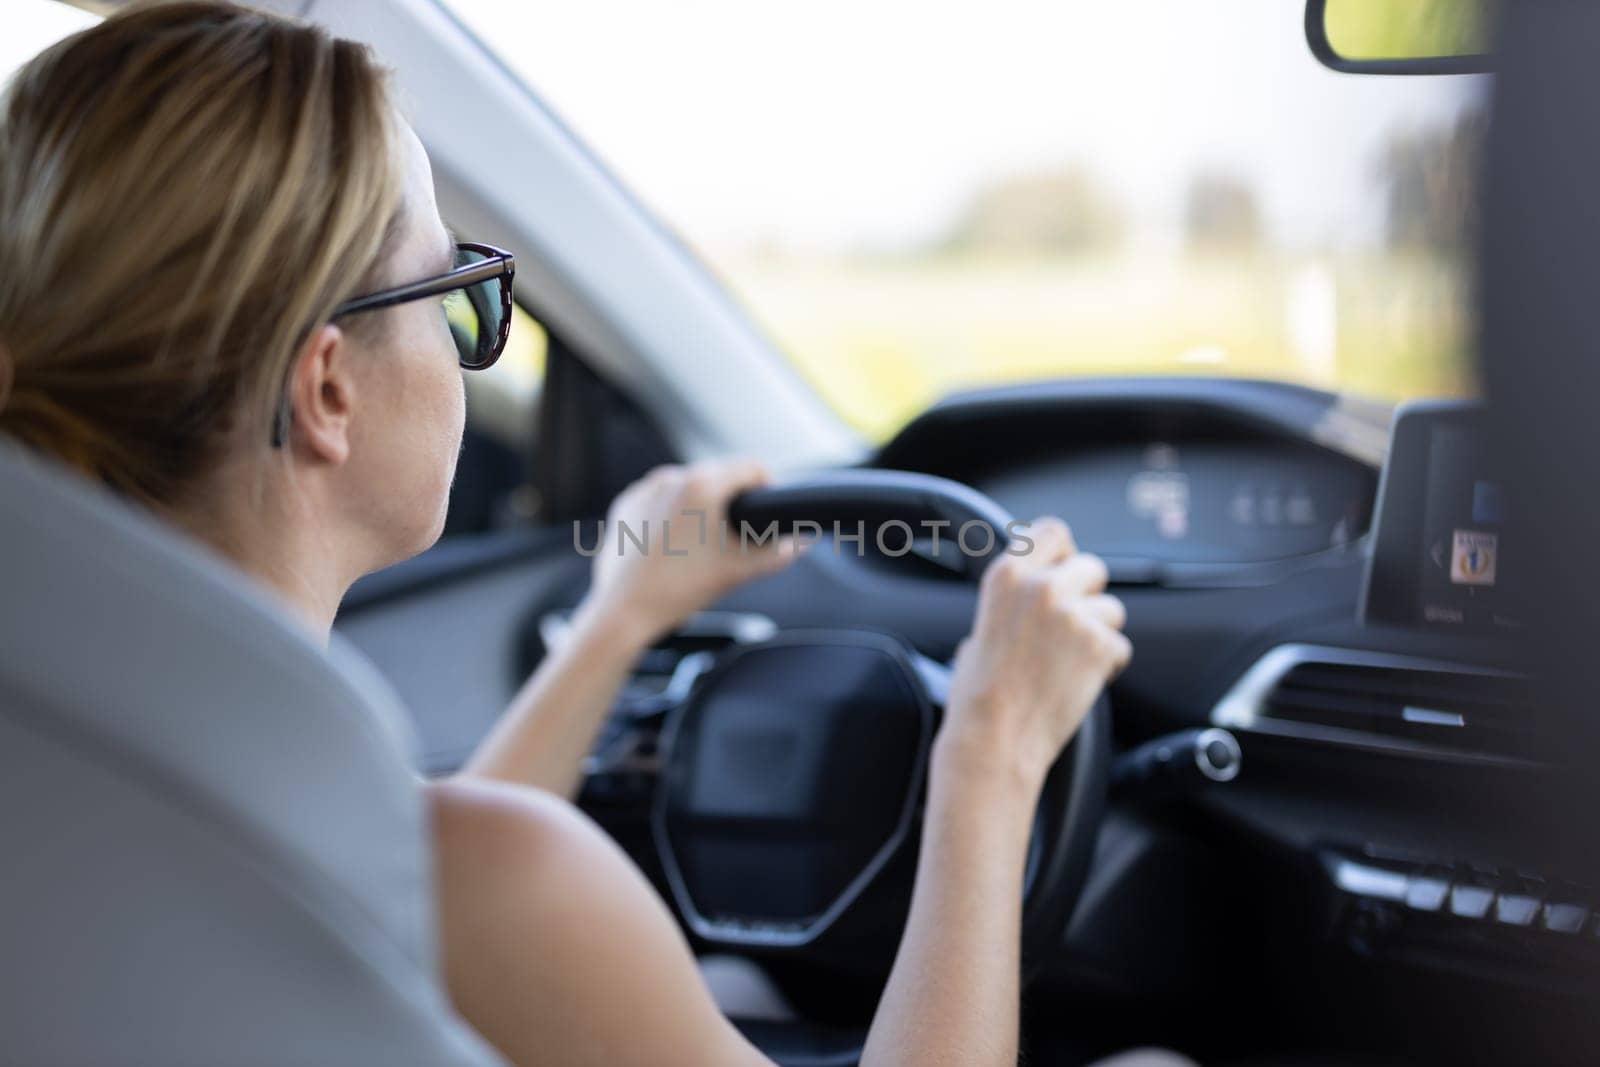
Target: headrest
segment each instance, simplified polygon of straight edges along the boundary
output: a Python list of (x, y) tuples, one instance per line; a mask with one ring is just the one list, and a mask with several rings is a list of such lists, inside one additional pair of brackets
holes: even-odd
[(431, 871), (421, 801), (410, 760), (411, 732), (396, 699), (375, 670), (350, 647), (323, 650), (285, 608), (222, 559), (136, 506), (11, 442), (0, 439), (0, 710), (114, 760), (125, 774), (142, 778), (297, 870), (359, 925), (374, 924), (422, 968), (434, 971)]

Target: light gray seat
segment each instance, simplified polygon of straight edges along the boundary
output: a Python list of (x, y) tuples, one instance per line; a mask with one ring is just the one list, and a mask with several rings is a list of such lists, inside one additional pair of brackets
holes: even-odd
[(425, 816), (409, 760), (410, 729), (394, 697), (370, 665), (345, 646), (324, 653), (279, 607), (221, 561), (110, 494), (0, 439), (0, 1064), (53, 1065), (486, 1065), (501, 1062), (451, 1010), (439, 981)]

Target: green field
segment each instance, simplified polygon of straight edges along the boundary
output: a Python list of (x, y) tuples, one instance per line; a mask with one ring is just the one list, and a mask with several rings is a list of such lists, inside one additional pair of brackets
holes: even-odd
[(1475, 388), (1465, 355), (1464, 279), (1453, 265), (1423, 256), (1278, 257), (1248, 254), (1188, 255), (1181, 252), (1056, 261), (1011, 261), (965, 257), (823, 262), (776, 258), (722, 264), (723, 276), (809, 379), (849, 422), (878, 440), (938, 396), (960, 386), (1065, 375), (1153, 373), (1262, 376), (1322, 385), (1383, 398), (1468, 394)]

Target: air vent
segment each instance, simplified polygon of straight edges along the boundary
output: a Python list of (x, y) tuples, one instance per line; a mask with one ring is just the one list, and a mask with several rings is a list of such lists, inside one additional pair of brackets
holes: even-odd
[(1539, 759), (1536, 718), (1526, 677), (1487, 669), (1366, 651), (1293, 645), (1277, 647), (1250, 669), (1212, 714), (1214, 723), (1231, 728), (1445, 758), (1524, 762)]
[[(645, 651), (634, 665), (617, 703), (625, 707), (654, 703), (664, 698), (676, 700), (687, 694), (684, 688), (700, 672), (696, 668), (720, 651), (732, 645), (759, 642), (772, 636), (778, 628), (769, 617), (753, 613), (702, 611), (692, 616)], [(552, 612), (540, 617), (537, 629), (541, 655), (563, 641), (571, 625), (568, 612)]]

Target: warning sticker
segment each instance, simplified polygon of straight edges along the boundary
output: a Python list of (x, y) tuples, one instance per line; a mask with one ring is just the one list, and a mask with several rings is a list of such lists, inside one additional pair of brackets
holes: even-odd
[(1458, 529), (1453, 532), (1450, 574), (1451, 583), (1476, 586), (1493, 586), (1496, 580), (1497, 535), (1493, 533)]

